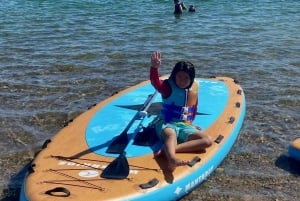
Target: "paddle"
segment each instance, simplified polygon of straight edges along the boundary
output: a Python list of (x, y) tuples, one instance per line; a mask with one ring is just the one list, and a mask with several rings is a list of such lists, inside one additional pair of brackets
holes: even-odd
[(129, 142), (128, 135), (127, 133), (130, 128), (135, 121), (142, 117), (144, 117), (147, 115), (147, 111), (151, 105), (154, 100), (155, 96), (158, 94), (157, 90), (156, 92), (148, 97), (143, 106), (135, 115), (131, 120), (127, 126), (122, 132), (121, 134), (114, 139), (108, 147), (106, 151), (106, 153), (121, 154), (125, 149)]
[(127, 159), (125, 155), (126, 153), (124, 152), (121, 154), (104, 169), (101, 175), (102, 178), (115, 179), (126, 179), (129, 174), (129, 165)]
[[(120, 152), (119, 156), (106, 167), (103, 171), (101, 175), (102, 178), (115, 179), (126, 179), (129, 174), (129, 165), (127, 160), (126, 155), (125, 149), (129, 143), (129, 138), (128, 140), (127, 132), (133, 123), (137, 118), (144, 117), (147, 115), (147, 111), (151, 105), (155, 97), (158, 93), (157, 90), (155, 93), (148, 97), (148, 98), (139, 112), (137, 112), (133, 119), (130, 122), (122, 133), (111, 143), (112, 147), (107, 147), (109, 148), (106, 152), (111, 151), (115, 151), (113, 152), (116, 153)], [(134, 136), (131, 140), (131, 144), (133, 142)], [(135, 133), (139, 132), (136, 129)]]

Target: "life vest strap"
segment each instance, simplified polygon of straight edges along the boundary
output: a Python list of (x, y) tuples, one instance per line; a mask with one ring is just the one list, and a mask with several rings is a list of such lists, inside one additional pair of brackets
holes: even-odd
[(170, 122), (174, 120), (185, 121), (191, 121), (193, 120), (193, 116), (192, 113), (183, 114), (181, 113), (177, 113), (173, 111), (168, 110), (164, 110), (163, 108), (162, 112), (165, 118), (166, 123), (167, 122)]
[(193, 116), (191, 115), (182, 114), (180, 117), (180, 120), (187, 121), (192, 121), (193, 120)]
[(180, 113), (184, 114), (189, 113), (193, 113), (194, 111), (194, 107), (184, 107), (178, 106), (174, 104), (167, 104), (163, 103), (163, 110), (165, 109), (169, 111), (175, 111), (176, 113)]

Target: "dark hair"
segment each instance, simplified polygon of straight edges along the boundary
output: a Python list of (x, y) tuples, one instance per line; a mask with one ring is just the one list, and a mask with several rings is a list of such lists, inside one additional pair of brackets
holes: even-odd
[(190, 5), (189, 10), (189, 12), (196, 12), (196, 10), (194, 6), (195, 5)]
[(177, 63), (176, 63), (171, 73), (170, 78), (171, 79), (173, 80), (176, 85), (176, 74), (180, 71), (182, 71), (186, 73), (190, 76), (191, 82), (189, 86), (185, 88), (188, 89), (192, 86), (192, 85), (194, 81), (195, 75), (195, 70), (194, 65), (190, 62), (181, 61)]

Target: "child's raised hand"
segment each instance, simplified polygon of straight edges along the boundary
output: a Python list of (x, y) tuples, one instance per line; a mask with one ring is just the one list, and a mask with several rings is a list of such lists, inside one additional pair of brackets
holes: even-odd
[(151, 67), (158, 68), (159, 68), (159, 67), (161, 63), (161, 53), (157, 51), (156, 50), (153, 54), (152, 52), (151, 59)]

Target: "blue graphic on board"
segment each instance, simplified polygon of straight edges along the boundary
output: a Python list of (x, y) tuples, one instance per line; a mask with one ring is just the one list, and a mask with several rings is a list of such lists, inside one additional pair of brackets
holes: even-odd
[[(116, 154), (109, 154), (105, 152), (112, 139), (122, 133), (122, 132), (146, 100), (149, 95), (155, 92), (153, 87), (150, 83), (134, 89), (112, 101), (96, 113), (89, 123), (86, 132), (86, 142), (92, 151), (101, 155), (116, 157)], [(198, 113), (194, 122), (194, 125), (199, 125), (204, 130), (206, 129), (216, 121), (226, 106), (229, 96), (227, 87), (223, 82), (203, 79), (196, 79), (199, 83), (199, 94)], [(158, 109), (154, 110), (149, 107), (149, 114), (153, 113), (157, 114), (145, 118), (142, 122), (139, 120), (135, 121), (127, 133), (130, 140), (129, 144), (126, 149), (126, 157), (134, 157), (152, 153), (160, 147), (158, 143), (151, 147), (147, 146), (138, 146), (132, 144), (134, 133), (137, 133), (140, 129), (141, 123), (144, 127), (148, 125), (160, 111)], [(152, 105), (160, 105), (161, 101), (161, 97), (157, 95)], [(218, 95), (218, 99), (214, 98)]]

